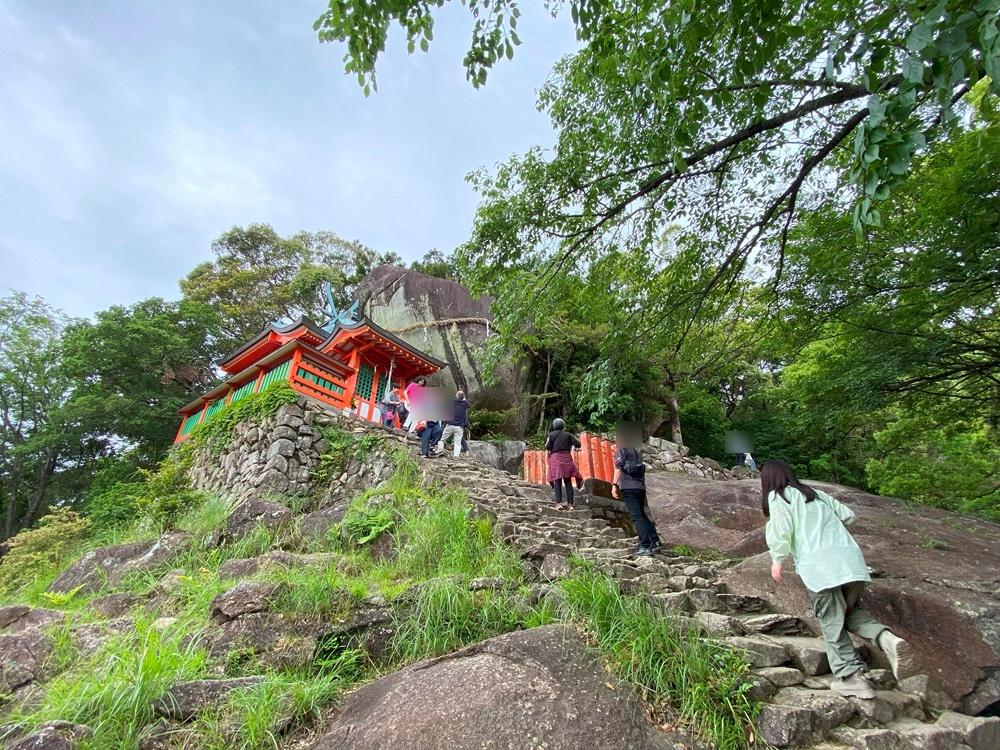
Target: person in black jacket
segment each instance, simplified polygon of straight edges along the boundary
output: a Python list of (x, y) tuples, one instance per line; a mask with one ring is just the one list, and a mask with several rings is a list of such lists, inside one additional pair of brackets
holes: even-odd
[(614, 499), (623, 499), (639, 538), (639, 547), (633, 554), (637, 556), (647, 556), (660, 549), (662, 544), (654, 524), (645, 511), (646, 501), (645, 468), (639, 448), (641, 444), (641, 435), (637, 436), (633, 430), (621, 427), (616, 437), (615, 471), (613, 479), (612, 494)]
[(452, 419), (444, 423), (444, 429), (437, 447), (439, 452), (443, 452), (445, 442), (451, 437), (453, 445), (453, 457), (458, 458), (462, 450), (462, 444), (464, 437), (465, 429), (468, 425), (468, 415), (469, 403), (465, 398), (465, 393), (459, 389), (454, 400), (454, 411)]
[[(548, 453), (548, 462), (547, 481), (554, 489), (556, 503), (555, 508), (559, 510), (571, 510), (574, 502), (573, 483), (574, 478), (578, 487), (582, 486), (583, 477), (573, 459), (572, 450), (581, 448), (581, 443), (576, 436), (565, 430), (565, 421), (557, 417), (552, 424), (553, 429), (549, 434), (544, 448)], [(563, 501), (563, 489), (566, 493), (566, 502)]]

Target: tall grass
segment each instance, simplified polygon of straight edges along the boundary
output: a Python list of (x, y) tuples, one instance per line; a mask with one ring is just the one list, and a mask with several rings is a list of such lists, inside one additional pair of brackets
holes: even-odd
[(511, 593), (490, 591), (470, 592), (466, 586), (450, 580), (430, 581), (422, 586), (409, 612), (398, 621), (394, 643), (395, 659), (399, 664), (408, 664), (422, 659), (444, 654), (461, 647), (479, 642), (485, 639), (525, 627), (530, 618), (533, 624), (541, 624), (552, 611), (548, 608), (534, 609)]
[(748, 687), (742, 678), (750, 668), (736, 652), (701, 636), (695, 628), (682, 628), (675, 621), (662, 617), (642, 598), (623, 595), (615, 581), (594, 573), (582, 572), (562, 582), (573, 615), (581, 622), (622, 679), (637, 686), (644, 702), (655, 716), (685, 721), (721, 750), (736, 750), (746, 745), (757, 708), (747, 695)]
[(206, 657), (203, 651), (183, 640), (180, 633), (167, 634), (153, 629), (146, 623), (138, 623), (134, 632), (113, 638), (91, 657), (52, 681), (35, 711), (31, 715), (11, 717), (32, 727), (51, 720), (64, 720), (90, 726), (94, 731), (92, 747), (110, 750), (133, 750), (144, 727), (154, 719), (152, 704), (175, 683), (205, 676)]
[(223, 701), (202, 711), (193, 727), (199, 734), (199, 747), (205, 750), (276, 750), (282, 734), (295, 724), (321, 722), (325, 710), (338, 702), (342, 694), (365, 676), (362, 654), (354, 650), (343, 652), (316, 665), (315, 672), (297, 671), (267, 673), (261, 682), (244, 690), (234, 691)]

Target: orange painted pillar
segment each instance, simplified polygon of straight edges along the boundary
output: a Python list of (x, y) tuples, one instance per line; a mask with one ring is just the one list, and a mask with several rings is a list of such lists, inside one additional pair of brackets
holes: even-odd
[(536, 451), (537, 460), (536, 464), (537, 468), (537, 472), (536, 484), (546, 484), (548, 470), (547, 461), (547, 454), (544, 450)]
[(524, 462), (525, 468), (525, 480), (532, 483), (537, 483), (537, 469), (536, 462), (537, 460), (536, 451), (530, 451), (526, 453)]
[(606, 481), (610, 482), (613, 481), (615, 468), (612, 447), (609, 440), (601, 440), (602, 453), (602, 457), (604, 464), (604, 468)]
[(579, 453), (580, 457), (579, 466), (582, 476), (586, 479), (593, 478), (593, 464), (589, 438), (589, 434), (585, 432), (580, 434), (581, 450)]
[(600, 438), (593, 436), (589, 438), (593, 463), (593, 468), (594, 478), (607, 481), (604, 470), (604, 463), (601, 454), (601, 447)]

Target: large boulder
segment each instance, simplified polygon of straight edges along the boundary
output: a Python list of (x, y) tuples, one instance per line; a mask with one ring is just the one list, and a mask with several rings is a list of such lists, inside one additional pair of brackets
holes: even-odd
[(171, 531), (159, 538), (99, 548), (88, 553), (57, 577), (49, 588), (50, 593), (68, 593), (76, 589), (83, 594), (98, 592), (105, 584), (116, 586), (130, 573), (152, 570), (167, 564), (184, 552), (190, 544), (190, 536), (184, 531)]
[(477, 350), (487, 338), (491, 299), (485, 296), (474, 299), (468, 289), (458, 283), (393, 266), (380, 266), (369, 273), (359, 284), (358, 295), (362, 310), (375, 323), (426, 354), (448, 363), (447, 367), (429, 380), (432, 385), (464, 390), (475, 408), (506, 409), (515, 404), (523, 382), (518, 365), (513, 363), (500, 369), (497, 385), (487, 386), (476, 355)]
[(515, 474), (519, 473), (520, 467), (527, 444), (523, 441), (512, 440), (496, 441), (477, 441), (473, 440), (469, 442), (469, 451), (484, 463), (494, 468), (507, 471)]
[(329, 732), (312, 745), (312, 750), (379, 750), (388, 746), (417, 750), (503, 748), (547, 748), (551, 750), (638, 750), (676, 747), (677, 735), (656, 730), (646, 723), (643, 710), (630, 689), (609, 683), (603, 664), (586, 648), (576, 631), (558, 624), (504, 635), (437, 659), (419, 663), (366, 685), (345, 699), (342, 710)]
[[(855, 511), (859, 519), (852, 531), (864, 552), (874, 580), (865, 595), (865, 605), (875, 617), (912, 642), (922, 668), (941, 685), (959, 707), (967, 713), (996, 712), (1000, 705), (1000, 525), (931, 508), (912, 506), (847, 487), (820, 483), (811, 483), (839, 498)], [(803, 586), (790, 565), (783, 585), (772, 581), (764, 534), (758, 483), (745, 481), (701, 482), (677, 475), (655, 473), (648, 476), (649, 506), (665, 544), (683, 543), (696, 548), (718, 548), (730, 556), (748, 558), (728, 571), (722, 579), (730, 594), (761, 597), (775, 610), (810, 620), (818, 633)], [(876, 648), (870, 650), (877, 666), (886, 666)]]
[(52, 653), (52, 645), (48, 637), (39, 633), (28, 633), (21, 635), (0, 635), (0, 695), (10, 695), (16, 690), (28, 684), (42, 679), (45, 675), (46, 664)]

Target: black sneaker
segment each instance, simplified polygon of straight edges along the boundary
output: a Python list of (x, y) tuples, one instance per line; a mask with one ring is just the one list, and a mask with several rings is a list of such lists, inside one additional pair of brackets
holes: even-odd
[(663, 548), (663, 543), (659, 540), (657, 540), (650, 545), (650, 549), (654, 552), (656, 552)]
[(637, 557), (648, 556), (653, 554), (652, 548), (644, 546), (641, 546), (632, 554)]

